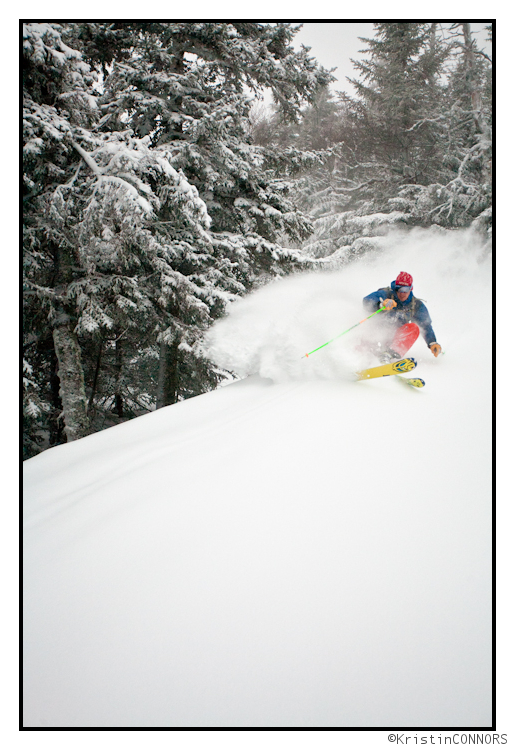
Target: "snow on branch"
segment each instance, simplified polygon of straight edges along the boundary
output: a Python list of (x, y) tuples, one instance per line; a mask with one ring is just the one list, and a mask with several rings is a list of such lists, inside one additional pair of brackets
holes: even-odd
[(146, 213), (151, 214), (152, 208), (149, 202), (141, 196), (137, 189), (125, 179), (119, 176), (105, 175), (91, 155), (72, 139), (71, 144), (81, 156), (87, 165), (97, 177), (100, 182), (106, 182), (125, 187), (128, 192), (138, 203)]
[(89, 153), (85, 151), (82, 147), (72, 140), (71, 142), (73, 147), (74, 147), (97, 177), (102, 177), (102, 172), (94, 160)]

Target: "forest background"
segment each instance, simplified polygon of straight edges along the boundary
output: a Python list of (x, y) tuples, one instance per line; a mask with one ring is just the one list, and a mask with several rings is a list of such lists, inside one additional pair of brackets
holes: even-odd
[[(24, 457), (211, 389), (230, 376), (207, 360), (201, 345), (206, 332), (234, 300), (285, 274), (340, 268), (381, 250), (380, 238), (391, 228), (432, 227), (436, 233), (469, 226), (490, 238), (492, 216), (492, 59), (475, 42), (468, 22), (374, 23), (374, 36), (363, 41), (364, 56), (355, 64), (354, 95), (331, 91), (331, 73), (321, 67), (306, 48), (294, 49), (297, 25), (251, 23), (68, 22), (26, 24), (23, 32), (24, 274)], [(274, 101), (271, 109), (258, 102), (265, 91)]]

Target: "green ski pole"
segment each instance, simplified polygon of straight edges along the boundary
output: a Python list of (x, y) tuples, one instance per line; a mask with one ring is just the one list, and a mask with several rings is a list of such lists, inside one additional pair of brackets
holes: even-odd
[(348, 329), (310, 352), (305, 354), (302, 358), (306, 358), (315, 352), (328, 345), (351, 330), (364, 322), (385, 309), (386, 308), (382, 307), (375, 312), (366, 318), (360, 321)]

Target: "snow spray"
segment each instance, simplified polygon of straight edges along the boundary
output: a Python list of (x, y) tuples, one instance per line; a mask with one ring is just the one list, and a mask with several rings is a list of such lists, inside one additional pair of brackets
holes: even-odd
[(380, 307), (380, 308), (369, 316), (355, 324), (345, 331), (339, 334), (325, 343), (311, 351), (312, 352), (307, 353), (300, 358), (302, 359), (308, 357), (315, 352), (328, 345), (337, 339), (372, 317), (385, 309), (384, 307)]

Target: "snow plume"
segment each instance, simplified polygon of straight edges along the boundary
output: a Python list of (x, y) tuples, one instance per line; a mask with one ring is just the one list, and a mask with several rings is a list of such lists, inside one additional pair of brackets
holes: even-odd
[[(401, 270), (414, 276), (414, 294), (426, 302), (437, 338), (444, 350), (465, 357), (474, 352), (474, 344), (483, 332), (487, 334), (484, 343), (490, 340), (491, 264), (487, 249), (479, 235), (469, 230), (451, 231), (433, 227), (405, 232), (394, 231), (381, 239), (382, 252), (364, 256), (362, 260), (333, 272), (313, 272), (278, 280), (230, 306), (227, 317), (215, 324), (206, 340), (207, 355), (220, 366), (243, 377), (254, 373), (277, 382), (305, 379), (326, 379), (350, 377), (355, 369), (370, 364), (369, 354), (360, 346), (364, 340), (371, 342), (381, 338), (381, 324), (379, 316), (358, 326), (306, 359), (302, 356), (334, 338), (364, 318), (362, 298), (381, 287), (388, 286)], [(433, 360), (421, 336), (410, 353), (420, 361)]]

